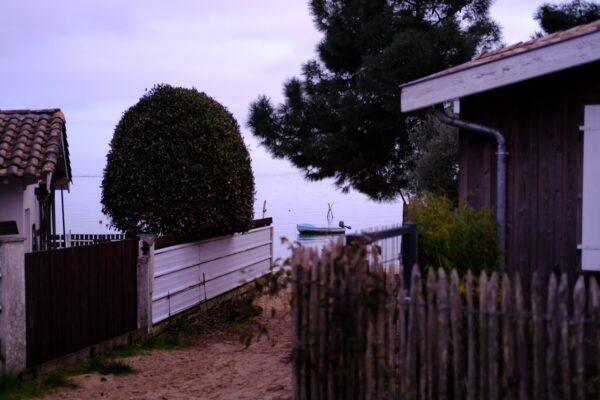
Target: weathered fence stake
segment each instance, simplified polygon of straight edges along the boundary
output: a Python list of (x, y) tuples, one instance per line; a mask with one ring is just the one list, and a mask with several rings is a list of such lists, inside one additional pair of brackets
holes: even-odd
[(295, 399), (327, 400), (332, 399), (478, 399), (585, 399), (600, 388), (596, 373), (600, 370), (600, 289), (595, 278), (590, 278), (588, 289), (583, 277), (578, 278), (572, 291), (573, 311), (569, 314), (569, 290), (567, 274), (561, 274), (559, 284), (555, 275), (550, 275), (545, 297), (543, 283), (537, 274), (532, 277), (530, 292), (524, 291), (519, 274), (513, 276), (481, 273), (475, 289), (473, 276), (469, 271), (463, 288), (457, 272), (429, 269), (424, 283), (418, 267), (412, 270), (409, 300), (406, 300), (402, 271), (390, 266), (382, 268), (376, 254), (367, 259), (364, 251), (333, 244), (320, 253), (305, 249), (295, 251), (293, 279), (294, 373), (293, 386)]

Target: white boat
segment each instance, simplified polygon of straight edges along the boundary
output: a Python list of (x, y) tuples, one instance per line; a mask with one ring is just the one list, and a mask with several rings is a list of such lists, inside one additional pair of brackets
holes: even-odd
[(346, 227), (343, 223), (341, 220), (338, 227), (318, 227), (314, 225), (306, 223), (297, 224), (297, 229), (300, 234), (307, 235), (330, 235), (345, 234)]

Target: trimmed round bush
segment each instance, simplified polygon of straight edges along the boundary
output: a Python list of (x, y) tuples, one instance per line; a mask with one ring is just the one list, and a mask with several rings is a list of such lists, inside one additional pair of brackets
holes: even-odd
[(166, 85), (157, 85), (143, 96), (139, 102), (125, 112), (115, 130), (108, 155), (102, 183), (102, 211), (110, 217), (112, 226), (132, 237), (140, 233), (172, 234), (188, 237), (206, 237), (249, 230), (253, 220), (254, 182), (249, 154), (239, 130), (239, 125), (228, 110), (203, 92)]

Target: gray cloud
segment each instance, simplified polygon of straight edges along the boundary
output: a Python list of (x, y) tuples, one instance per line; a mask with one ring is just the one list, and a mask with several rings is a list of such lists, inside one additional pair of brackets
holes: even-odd
[[(196, 88), (209, 94), (226, 106), (237, 118), (252, 153), (254, 169), (259, 172), (290, 170), (288, 162), (271, 159), (244, 128), (248, 104), (262, 93), (277, 101), (281, 99), (282, 81), (299, 73), (301, 64), (314, 56), (314, 49), (320, 38), (313, 26), (306, 1), (300, 0), (260, 0), (254, 1), (232, 0), (213, 1), (195, 0), (158, 0), (138, 1), (96, 0), (72, 1), (20, 0), (4, 2), (0, 16), (0, 108), (34, 108), (61, 107), (65, 111), (74, 170), (76, 174), (99, 174), (103, 168), (105, 156), (112, 133), (123, 112), (138, 100), (145, 90), (158, 82)], [(494, 6), (499, 14), (508, 14), (530, 1), (501, 0)]]

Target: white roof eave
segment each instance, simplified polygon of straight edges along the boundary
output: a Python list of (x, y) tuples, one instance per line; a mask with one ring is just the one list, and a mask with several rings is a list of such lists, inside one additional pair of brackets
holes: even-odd
[(401, 86), (401, 112), (410, 112), (437, 104), (475, 94), (581, 65), (600, 60), (600, 30), (591, 33), (546, 46), (519, 53), (445, 75), (427, 77), (405, 84)]

